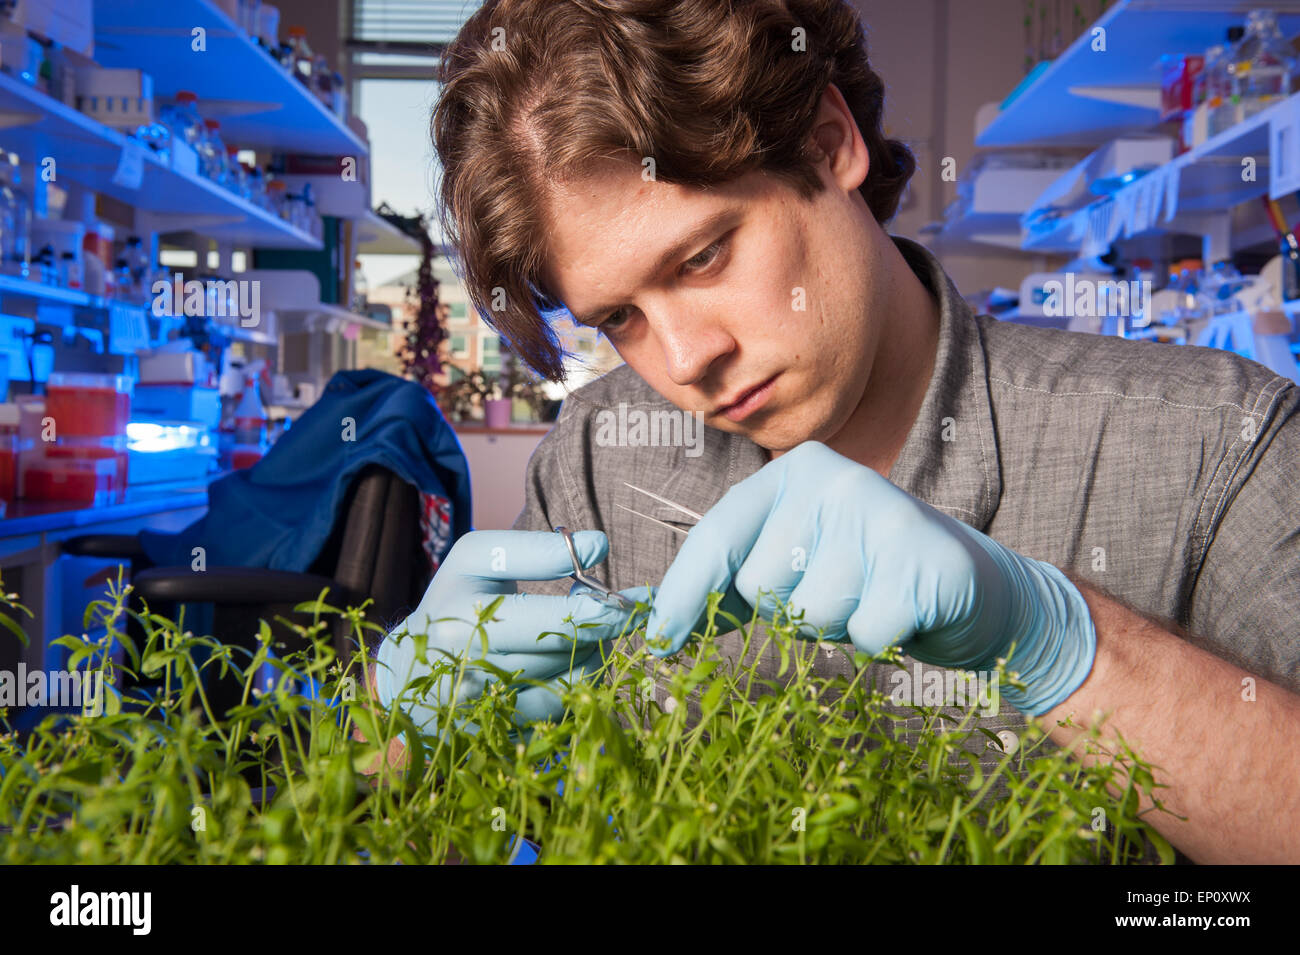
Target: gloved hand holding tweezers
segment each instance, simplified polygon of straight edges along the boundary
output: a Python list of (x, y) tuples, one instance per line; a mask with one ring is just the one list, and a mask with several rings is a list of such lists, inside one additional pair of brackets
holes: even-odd
[[(649, 602), (645, 586), (613, 594), (582, 573), (607, 558), (610, 543), (601, 531), (558, 532), (512, 531), (472, 531), (458, 540), (437, 572), (415, 612), (385, 638), (377, 657), (376, 687), (381, 704), (389, 707), (412, 679), (430, 675), (430, 665), (417, 660), (411, 633), (428, 633), (427, 660), (435, 662), (467, 653), (507, 671), (522, 671), (522, 677), (546, 682), (542, 686), (526, 685), (518, 691), (516, 714), (521, 724), (562, 716), (560, 682), (579, 680), (602, 665), (598, 643), (612, 641), (644, 620), (632, 620), (635, 599)], [(449, 702), (455, 679), (443, 675), (433, 691), (416, 701), (408, 691), (401, 705), (426, 733), (434, 733), (437, 702)], [(570, 595), (519, 594), (516, 580), (556, 580), (579, 573), (585, 579), (574, 585)], [(462, 702), (480, 695), (488, 679), (486, 672), (467, 667), (457, 697)], [(504, 598), (485, 628), (489, 645), (485, 656), (474, 632), (479, 610), (499, 597)], [(584, 626), (576, 648), (572, 640), (575, 624)]]

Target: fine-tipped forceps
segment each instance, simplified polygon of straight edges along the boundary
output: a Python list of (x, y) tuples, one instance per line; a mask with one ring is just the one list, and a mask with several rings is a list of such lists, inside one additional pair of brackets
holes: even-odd
[(574, 570), (570, 576), (576, 581), (569, 594), (585, 594), (608, 606), (625, 611), (635, 610), (636, 603), (617, 591), (610, 590), (594, 578), (587, 575), (574, 545), (571, 532), (563, 526), (557, 526), (553, 529), (562, 536), (573, 562)]
[[(654, 493), (624, 482), (625, 486), (639, 493), (647, 496), (691, 518), (696, 522), (702, 519), (702, 514)], [(642, 518), (649, 520), (684, 536), (690, 532), (686, 529), (675, 525), (616, 503), (616, 506)]]

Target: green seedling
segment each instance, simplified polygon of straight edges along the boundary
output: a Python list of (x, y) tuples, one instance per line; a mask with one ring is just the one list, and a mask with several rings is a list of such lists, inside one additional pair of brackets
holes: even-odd
[[(865, 676), (872, 660), (850, 647), (805, 639), (785, 606), (763, 627), (718, 612), (719, 594), (712, 595), (706, 625), (667, 674), (634, 630), (600, 648), (600, 669), (592, 678), (560, 688), (565, 712), (560, 720), (525, 724), (515, 709), (524, 681), (483, 661), (496, 604), (481, 609), (469, 651), (428, 661), (433, 673), (407, 686), (403, 700), (420, 698), (445, 676), (455, 688), (429, 733), (417, 728), (401, 703), (385, 709), (373, 698), (358, 654), (345, 666), (335, 657), (328, 624), (341, 615), (358, 646), (384, 632), (359, 608), (335, 609), (322, 599), (299, 606), (312, 624), (286, 623), (306, 649), (278, 648), (263, 621), (254, 653), (244, 654), (154, 613), (129, 611), (121, 581), (87, 610), (87, 622), (107, 631), (100, 639), (61, 637), (74, 666), (100, 671), (110, 686), (126, 675), (152, 674), (158, 689), (152, 696), (125, 692), (99, 716), (49, 714), (27, 735), (0, 721), (0, 859), (9, 863), (505, 863), (529, 840), (543, 863), (1130, 863), (1154, 852), (1167, 863), (1173, 851), (1139, 814), (1139, 794), (1156, 789), (1150, 768), (1126, 747), (1089, 769), (1056, 749), (1036, 730), (986, 772), (979, 756), (1001, 743), (975, 724), (976, 708), (911, 706), (901, 714)], [(726, 656), (717, 645), (719, 615), (742, 632), (745, 647), (780, 657), (779, 683)], [(245, 682), (242, 701), (226, 713), (214, 713), (204, 690), (206, 675), (231, 670)], [(852, 662), (850, 677), (818, 678), (812, 660), (829, 648)], [(124, 633), (128, 613), (139, 620), (147, 638), (139, 648)], [(406, 746), (400, 766), (381, 758), (399, 736)], [(255, 685), (268, 667), (276, 674), (270, 685)], [(0, 603), (21, 609), (1, 586)], [(877, 659), (899, 663), (897, 650)]]

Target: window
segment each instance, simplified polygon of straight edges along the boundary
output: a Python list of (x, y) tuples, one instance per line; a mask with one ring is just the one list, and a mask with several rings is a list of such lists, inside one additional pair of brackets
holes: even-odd
[(501, 368), (500, 345), (499, 335), (484, 335), (481, 342), (482, 350), (482, 359), (481, 366), (484, 371), (497, 371)]
[(467, 306), (465, 302), (462, 301), (458, 302), (447, 302), (449, 310), (449, 319), (455, 321), (464, 321), (467, 317)]
[(463, 358), (468, 356), (468, 349), (467, 336), (462, 333), (450, 335), (452, 357)]

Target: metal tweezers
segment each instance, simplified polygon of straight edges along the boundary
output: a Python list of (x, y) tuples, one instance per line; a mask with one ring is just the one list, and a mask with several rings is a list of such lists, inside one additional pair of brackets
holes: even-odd
[[(570, 576), (583, 588), (578, 592), (585, 592), (591, 597), (616, 608), (631, 611), (636, 604), (620, 593), (609, 589), (595, 579), (587, 575), (582, 565), (572, 540), (571, 532), (563, 526), (555, 526), (555, 531), (563, 536), (575, 569)], [(694, 521), (698, 521), (702, 518), (701, 514), (654, 493), (624, 482), (626, 487), (641, 494), (645, 495), (689, 517)], [(688, 534), (688, 530), (616, 503), (617, 506), (635, 515), (651, 521), (684, 536)]]

